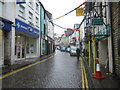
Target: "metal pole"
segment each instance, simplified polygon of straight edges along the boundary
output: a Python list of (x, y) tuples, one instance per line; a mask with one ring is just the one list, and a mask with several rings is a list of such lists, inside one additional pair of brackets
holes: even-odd
[(93, 44), (94, 56), (94, 75), (95, 73), (96, 69), (95, 71), (96, 67), (96, 56), (95, 51), (96, 53), (95, 48), (95, 41), (94, 39)]
[(98, 53), (99, 57), (98, 55), (99, 59), (99, 65), (100, 63), (100, 40), (98, 43), (98, 47), (99, 51)]
[(91, 56), (90, 49), (90, 40), (89, 42), (89, 67), (91, 67), (91, 59), (90, 54)]
[[(96, 69), (96, 60), (95, 59), (96, 58), (96, 55), (95, 55), (95, 36), (93, 37), (94, 38), (94, 40), (93, 40), (93, 54), (94, 54), (94, 73), (93, 74), (95, 74), (95, 69)], [(95, 30), (94, 30), (94, 9), (93, 9), (93, 33), (95, 35)], [(94, 8), (94, 7), (93, 7)]]

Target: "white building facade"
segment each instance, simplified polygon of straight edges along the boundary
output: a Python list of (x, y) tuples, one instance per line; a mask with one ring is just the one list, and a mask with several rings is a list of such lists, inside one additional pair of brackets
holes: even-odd
[(9, 25), (10, 28), (2, 27), (1, 25), (0, 36), (0, 49), (2, 53), (0, 55), (0, 65), (8, 65), (13, 64), (16, 62), (14, 61), (23, 60), (29, 60), (29, 58), (36, 58), (40, 57), (40, 4), (39, 0), (34, 0), (34, 2), (30, 0), (28, 0), (27, 3), (19, 4), (18, 4), (15, 2), (11, 2), (3, 1), (5, 2), (0, 1), (0, 15), (1, 19), (0, 22), (2, 26), (2, 22), (5, 26), (6, 25), (10, 24)]

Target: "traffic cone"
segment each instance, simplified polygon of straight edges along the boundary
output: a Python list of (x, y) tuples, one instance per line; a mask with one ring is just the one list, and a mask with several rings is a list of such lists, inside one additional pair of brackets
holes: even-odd
[(100, 69), (99, 62), (97, 58), (96, 72), (96, 75), (93, 76), (94, 78), (101, 79), (105, 78), (105, 76), (102, 76)]

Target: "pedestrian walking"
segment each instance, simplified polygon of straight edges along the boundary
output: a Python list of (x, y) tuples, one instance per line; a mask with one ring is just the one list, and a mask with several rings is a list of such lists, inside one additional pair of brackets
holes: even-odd
[(78, 47), (76, 51), (77, 55), (77, 59), (79, 62), (80, 50)]

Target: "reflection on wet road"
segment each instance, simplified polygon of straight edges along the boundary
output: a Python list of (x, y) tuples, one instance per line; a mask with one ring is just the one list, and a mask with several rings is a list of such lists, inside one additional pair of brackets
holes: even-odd
[(5, 78), (2, 80), (2, 84), (3, 88), (82, 88), (83, 81), (81, 80), (83, 79), (82, 74), (81, 63), (77, 61), (77, 57), (72, 56), (72, 57), (68, 54), (70, 53), (57, 51), (56, 50), (57, 54), (53, 55), (55, 56), (45, 61), (28, 68), (14, 74), (10, 76)]

